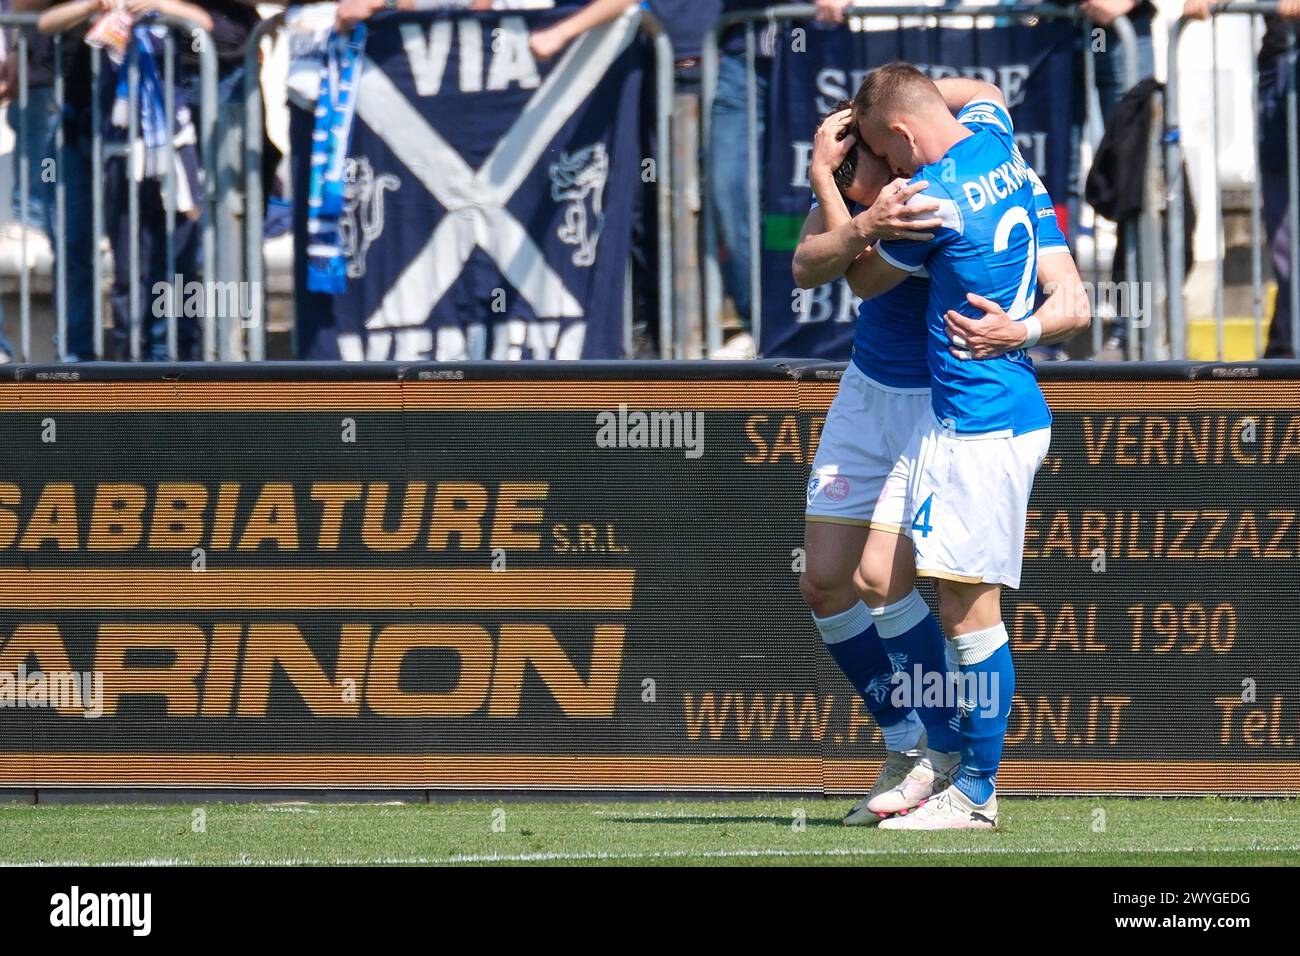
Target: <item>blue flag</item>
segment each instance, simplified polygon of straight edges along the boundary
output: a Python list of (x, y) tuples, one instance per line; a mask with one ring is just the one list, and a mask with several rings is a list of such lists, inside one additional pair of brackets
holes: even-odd
[(631, 240), (631, 209), (642, 171), (638, 104), (640, 79), (636, 10), (579, 37), (551, 61), (536, 61), (528, 47), (528, 33), (570, 11), (523, 14), (397, 14), (372, 19), (355, 93), (355, 112), (344, 173), (344, 204), (337, 228), (346, 264), (346, 288), (332, 300), (339, 356), (344, 359), (449, 360), (543, 358), (609, 358), (621, 356), (623, 287)]
[(1006, 18), (983, 18), (989, 22), (972, 29), (910, 25), (882, 30), (815, 29), (808, 23), (791, 23), (777, 43), (771, 81), (764, 148), (761, 354), (767, 357), (812, 357), (843, 361), (849, 357), (858, 302), (844, 278), (802, 294), (793, 285), (790, 260), (813, 196), (807, 173), (817, 121), (841, 98), (851, 100), (869, 69), (896, 60), (910, 61), (932, 77), (967, 76), (998, 84), (1007, 99), (1022, 156), (1040, 175), (1057, 205), (1058, 220), (1067, 227), (1068, 171), (1077, 25), (1063, 20), (1038, 20), (1034, 26), (1008, 22)]

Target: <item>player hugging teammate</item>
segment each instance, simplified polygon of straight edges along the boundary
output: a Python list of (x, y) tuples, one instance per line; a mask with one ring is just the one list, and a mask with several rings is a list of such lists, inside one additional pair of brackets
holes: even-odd
[[(805, 542), (808, 563), (800, 585), (824, 642), (879, 724), (889, 753), (874, 786), (846, 815), (844, 823), (896, 829), (992, 829), (999, 819), (994, 788), (1014, 689), (1014, 672), (1000, 606), (1001, 587), (1019, 587), (1026, 513), (1033, 477), (1048, 451), (1051, 419), (1026, 349), (1063, 340), (1090, 323), (1088, 301), (1046, 191), (1017, 149), (1004, 99), (996, 86), (969, 79), (934, 80), (901, 62), (869, 73), (850, 106), (831, 114), (817, 131), (810, 171), (815, 196), (794, 257), (795, 282), (806, 289), (844, 276), (862, 301), (855, 327), (852, 359), (826, 419), (808, 485)], [(914, 587), (917, 575), (936, 578), (942, 628)], [(935, 707), (922, 690), (937, 681), (945, 692)], [(1038, 285), (1046, 295), (1034, 310)]]

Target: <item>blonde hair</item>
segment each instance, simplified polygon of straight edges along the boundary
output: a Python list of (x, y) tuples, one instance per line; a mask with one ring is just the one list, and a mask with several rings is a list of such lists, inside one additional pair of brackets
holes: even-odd
[(900, 114), (924, 113), (937, 108), (946, 109), (942, 95), (933, 81), (916, 67), (904, 62), (895, 62), (873, 69), (864, 79), (853, 101), (853, 120), (857, 123), (881, 124)]

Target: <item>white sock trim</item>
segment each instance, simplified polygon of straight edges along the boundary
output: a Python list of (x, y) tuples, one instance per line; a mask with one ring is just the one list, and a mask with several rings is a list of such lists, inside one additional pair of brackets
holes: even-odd
[(930, 613), (929, 608), (920, 594), (915, 589), (897, 603), (879, 608), (872, 608), (870, 612), (882, 639), (895, 638), (908, 632), (918, 625)]
[(826, 617), (819, 617), (813, 614), (813, 619), (821, 634), (823, 641), (827, 644), (835, 644), (851, 639), (869, 628), (872, 624), (870, 609), (859, 600), (854, 606), (843, 612)]
[(960, 635), (953, 639), (958, 663), (962, 667), (973, 666), (987, 659), (1009, 641), (1004, 622), (1000, 622), (995, 625), (983, 630)]

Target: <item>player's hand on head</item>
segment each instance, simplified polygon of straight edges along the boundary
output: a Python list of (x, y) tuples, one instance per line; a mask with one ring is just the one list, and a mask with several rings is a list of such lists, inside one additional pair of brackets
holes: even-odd
[(921, 241), (933, 238), (934, 232), (943, 225), (943, 220), (935, 215), (939, 208), (938, 201), (919, 194), (930, 185), (924, 179), (911, 184), (903, 179), (896, 179), (883, 188), (875, 202), (855, 219), (862, 234), (870, 241), (903, 239)]
[(1023, 323), (1015, 321), (994, 301), (969, 292), (966, 297), (970, 304), (984, 313), (980, 318), (972, 318), (951, 309), (947, 312), (945, 318), (945, 328), (951, 344), (949, 350), (956, 358), (964, 360), (978, 360), (992, 358), (1021, 348), (1028, 335)]
[(852, 110), (846, 108), (830, 115), (818, 127), (814, 139), (810, 170), (810, 175), (819, 175), (832, 176), (850, 152), (857, 144), (857, 133), (852, 127)]

